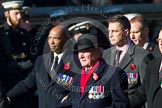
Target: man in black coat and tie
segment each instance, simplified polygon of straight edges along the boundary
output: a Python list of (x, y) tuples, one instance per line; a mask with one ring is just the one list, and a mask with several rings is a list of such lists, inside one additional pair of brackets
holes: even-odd
[[(140, 87), (136, 88), (138, 89), (136, 90), (134, 95), (132, 95), (132, 100), (130, 100), (131, 104), (131, 108), (137, 108), (135, 107), (139, 105), (140, 104), (144, 104), (146, 100), (147, 101), (148, 107), (149, 108), (161, 108), (162, 106), (162, 101), (161, 103), (162, 97), (162, 57), (158, 57), (160, 58), (157, 58), (148, 64), (147, 72), (144, 78), (144, 80)], [(161, 53), (162, 53), (162, 29), (161, 29), (159, 34), (158, 41), (159, 48)]]
[[(70, 86), (72, 84), (75, 73), (79, 72), (79, 67), (75, 66), (74, 67), (75, 63), (71, 57), (72, 53), (70, 49), (66, 50), (65, 46), (69, 46), (68, 45), (69, 36), (67, 28), (62, 24), (61, 24), (52, 28), (48, 36), (48, 43), (51, 50), (50, 52), (39, 57), (38, 58), (35, 63), (33, 70), (26, 79), (18, 83), (13, 89), (8, 92), (8, 96), (11, 100), (11, 101), (24, 94), (31, 91), (32, 89), (36, 87), (38, 91), (39, 104), (39, 108), (57, 108), (57, 106), (60, 102), (63, 97), (69, 92)], [(58, 56), (57, 60), (54, 58)], [(56, 60), (57, 62), (59, 64), (56, 64)]]

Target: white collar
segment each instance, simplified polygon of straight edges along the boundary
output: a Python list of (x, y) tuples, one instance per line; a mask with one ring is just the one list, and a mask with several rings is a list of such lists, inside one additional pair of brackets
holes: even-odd
[(51, 71), (52, 71), (54, 64), (56, 55), (57, 57), (58, 55), (58, 65), (60, 62), (61, 58), (63, 54), (63, 52), (59, 54), (56, 54), (54, 51), (54, 57), (53, 62), (51, 67)]
[(63, 53), (63, 52), (59, 54), (58, 54), (54, 52), (54, 60), (57, 55), (58, 57), (58, 62), (59, 64), (62, 57)]
[(146, 49), (149, 43), (147, 42), (146, 42), (143, 47), (143, 49)]

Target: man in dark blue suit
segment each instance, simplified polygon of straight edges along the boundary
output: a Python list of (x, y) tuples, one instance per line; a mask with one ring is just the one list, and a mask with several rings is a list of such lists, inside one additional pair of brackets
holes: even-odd
[(64, 27), (63, 23), (52, 28), (48, 36), (48, 43), (51, 50), (50, 52), (39, 57), (38, 58), (35, 63), (33, 70), (26, 79), (18, 83), (13, 89), (8, 92), (8, 96), (11, 100), (11, 102), (18, 97), (21, 96), (27, 92), (30, 92), (32, 89), (36, 87), (38, 91), (39, 103), (39, 108), (56, 108), (58, 104), (59, 104), (61, 100), (69, 91), (68, 89), (73, 81), (73, 77), (75, 74), (75, 72), (79, 72), (79, 67), (73, 65), (75, 65), (75, 64), (71, 55), (73, 55), (72, 54), (71, 50), (64, 48), (69, 45), (67, 45), (69, 38), (68, 30)]
[(101, 48), (98, 47), (98, 41), (96, 36), (88, 34), (82, 34), (78, 39), (77, 43), (78, 51), (78, 57), (82, 66), (81, 74), (76, 75), (73, 82), (72, 86), (72, 90), (69, 95), (65, 97), (62, 101), (62, 104), (72, 103), (72, 107), (75, 108), (129, 108), (129, 102), (128, 98), (124, 92), (124, 90), (128, 88), (127, 78), (124, 71), (121, 71), (121, 69), (108, 65), (103, 59), (102, 56), (102, 52)]

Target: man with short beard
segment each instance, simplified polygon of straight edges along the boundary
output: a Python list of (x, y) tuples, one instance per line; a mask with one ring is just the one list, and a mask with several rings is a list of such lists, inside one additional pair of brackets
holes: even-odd
[[(31, 42), (30, 38), (30, 34), (25, 30), (19, 27), (21, 19), (21, 10), (23, 3), (22, 1), (10, 1), (8, 2), (3, 2), (2, 5), (3, 6), (5, 10), (4, 14), (6, 19), (5, 23), (0, 27), (0, 70), (1, 68), (0, 77), (1, 81), (4, 85), (6, 89), (6, 91), (8, 91), (17, 83), (21, 80), (25, 78), (27, 75), (32, 66), (32, 64), (30, 54), (30, 49), (29, 51), (30, 46), (30, 42)], [(18, 107), (14, 105), (17, 108), (19, 108)], [(26, 107), (20, 106), (24, 108)], [(24, 102), (23, 105), (25, 106)], [(25, 98), (21, 99), (22, 100)]]
[[(9, 1), (11, 2), (6, 2), (2, 3), (3, 6), (5, 10), (4, 14), (6, 18), (6, 22), (2, 25), (1, 29), (0, 40), (1, 47), (0, 48), (1, 49), (0, 64), (2, 72), (3, 72), (1, 76), (2, 78), (0, 79), (4, 79), (4, 84), (7, 90), (7, 91), (13, 87), (17, 82), (25, 77), (28, 71), (32, 65), (29, 54), (30, 53), (29, 49), (30, 45), (30, 37), (29, 33), (25, 30), (19, 27), (21, 19), (21, 9), (23, 2), (21, 1)], [(9, 75), (11, 77), (6, 77)], [(11, 76), (12, 73), (12, 78)], [(5, 76), (5, 80), (4, 78)]]

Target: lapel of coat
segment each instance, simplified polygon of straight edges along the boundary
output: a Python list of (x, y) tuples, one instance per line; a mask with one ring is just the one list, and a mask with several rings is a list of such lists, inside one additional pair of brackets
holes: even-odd
[(67, 48), (64, 52), (64, 54), (62, 56), (59, 64), (56, 68), (56, 72), (57, 74), (61, 73), (65, 73), (67, 71), (64, 69), (64, 65), (69, 62), (70, 62), (70, 56), (71, 54), (69, 50), (68, 52)]
[[(87, 91), (86, 89), (81, 99), (82, 101), (84, 98), (88, 93), (91, 88), (91, 86), (92, 86), (96, 83), (98, 82), (96, 81), (99, 81), (100, 78), (97, 80), (94, 80), (93, 77), (93, 73), (89, 80), (86, 87), (87, 87)], [(100, 73), (103, 72), (103, 70), (106, 65), (106, 63), (105, 65), (103, 61), (102, 61), (97, 68), (95, 72), (96, 72), (97, 76), (98, 75), (102, 74)], [(79, 80), (79, 84), (80, 86), (80, 82)], [(98, 76), (100, 77), (102, 76)]]
[(44, 79), (45, 84), (49, 85), (50, 81), (50, 78), (49, 73), (51, 72), (51, 68), (52, 60), (51, 60), (53, 56), (52, 52), (51, 52), (49, 53), (48, 53), (44, 55), (43, 56), (43, 64), (45, 69), (46, 70), (42, 72), (42, 75)]
[(152, 51), (154, 50), (155, 43), (151, 42), (149, 42), (147, 47), (146, 50), (151, 52)]
[(136, 46), (133, 44), (131, 44), (126, 53), (121, 61), (118, 66), (123, 69), (132, 61), (132, 57), (130, 57), (134, 54), (135, 48)]
[(114, 63), (115, 61), (115, 53), (117, 49), (115, 48), (117, 47), (112, 47), (111, 52), (110, 56), (111, 54), (110, 60), (110, 64), (112, 65), (116, 64)]
[[(153, 66), (155, 70), (155, 71), (149, 74), (154, 74), (154, 75), (151, 75), (151, 82), (150, 83), (151, 83), (151, 85), (150, 84), (151, 88), (153, 89), (151, 90), (152, 91), (152, 94), (151, 94), (152, 96), (151, 95), (152, 99), (154, 99), (154, 97), (157, 91), (157, 89), (160, 89), (160, 86), (159, 86), (159, 69), (161, 64), (161, 59), (158, 59), (154, 66)], [(155, 74), (154, 73), (155, 73)], [(153, 101), (152, 101), (153, 102)]]
[[(69, 57), (69, 53), (68, 50), (65, 50), (63, 56), (62, 56), (60, 61), (58, 65), (57, 66), (54, 71), (55, 71), (54, 76), (54, 80), (51, 80), (49, 86), (50, 86), (54, 84), (55, 84), (57, 77), (58, 74), (61, 73), (62, 73), (62, 74), (66, 72), (66, 70), (64, 70), (64, 65), (67, 61), (68, 59), (69, 61), (68, 55)], [(52, 61), (53, 61), (53, 60), (52, 59)]]

